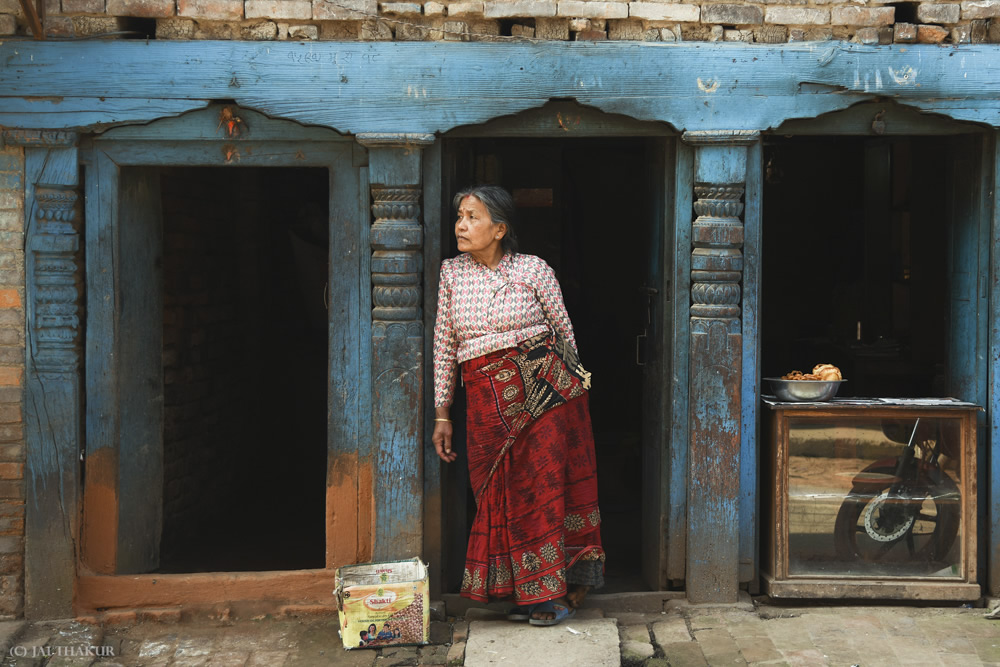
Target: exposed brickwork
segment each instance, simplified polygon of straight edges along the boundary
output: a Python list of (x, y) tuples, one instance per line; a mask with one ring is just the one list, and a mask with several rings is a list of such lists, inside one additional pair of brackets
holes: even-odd
[(246, 0), (244, 9), (246, 18), (251, 19), (263, 18), (278, 19), (308, 20), (312, 18), (312, 2), (308, 0)]
[[(105, 0), (62, 0), (62, 12), (68, 14), (78, 13), (95, 14), (101, 14), (105, 12)], [(108, 12), (114, 15), (118, 12)]]
[(630, 16), (655, 21), (697, 22), (700, 18), (700, 5), (647, 2), (633, 2), (629, 4)]
[(975, 1), (961, 2), (962, 19), (979, 19), (1000, 17), (1000, 0), (979, 0)]
[(25, 339), (23, 224), (24, 216), (24, 151), (18, 147), (0, 148), (0, 619), (19, 616), (23, 608), (24, 476), (25, 454), (23, 424), (23, 391)]
[(926, 25), (920, 25), (917, 30), (917, 41), (921, 43), (927, 43), (931, 44), (940, 43), (944, 41), (948, 35), (948, 31), (940, 26)]
[(373, 15), (377, 14), (377, 0), (337, 0), (336, 4), (322, 0), (313, 0), (313, 19), (318, 20), (358, 20), (364, 18), (364, 14)]
[(560, 0), (558, 8), (558, 16), (606, 19), (618, 19), (627, 18), (629, 14), (628, 4), (620, 2), (603, 2), (572, 0)]
[(176, 4), (174, 0), (107, 0), (107, 12), (113, 15), (120, 16), (156, 18), (170, 17), (175, 15)]
[(831, 23), (849, 26), (868, 26), (891, 25), (894, 21), (895, 8), (891, 7), (865, 8), (861, 7), (836, 7), (831, 10)]
[[(874, 0), (862, 7), (836, 0), (762, 0), (758, 2), (701, 2), (646, 0), (479, 0), (436, 1), (379, 0), (47, 0), (47, 31), (56, 36), (86, 36), (128, 27), (112, 23), (101, 23), (111, 17), (157, 18), (156, 38), (173, 39), (423, 41), (427, 40), (474, 41), (506, 38), (562, 41), (605, 39), (632, 41), (719, 40), (773, 44), (789, 41), (814, 40), (849, 40), (866, 44), (907, 43), (917, 41), (918, 26), (924, 26), (924, 40), (937, 38), (943, 31), (945, 43), (980, 43), (1000, 41), (1000, 30), (989, 21), (1000, 18), (1000, 0), (931, 1), (916, 3), (915, 21), (895, 25), (895, 7), (886, 0)], [(0, 0), (0, 36), (27, 31), (18, 2)]]
[(961, 14), (961, 8), (959, 4), (955, 3), (921, 3), (917, 9), (917, 18), (923, 23), (956, 23), (960, 20)]
[(701, 21), (705, 23), (712, 23), (732, 25), (759, 24), (763, 22), (764, 11), (759, 7), (754, 5), (738, 4), (714, 4), (702, 6)]
[(502, 18), (528, 16), (533, 17), (549, 17), (557, 15), (557, 2), (553, 0), (487, 0), (484, 4), (484, 16), (491, 18)]
[(234, 20), (243, 18), (244, 0), (177, 0), (177, 12), (179, 16), (199, 19), (220, 20)]

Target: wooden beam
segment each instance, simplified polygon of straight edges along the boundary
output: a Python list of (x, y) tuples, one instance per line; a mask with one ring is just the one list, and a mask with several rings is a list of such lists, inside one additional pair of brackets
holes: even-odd
[[(73, 115), (83, 104), (90, 114), (80, 126), (103, 122), (94, 113), (95, 99), (150, 100), (148, 120), (163, 115), (157, 100), (230, 99), (265, 113), (352, 134), (366, 132), (438, 133), (543, 106), (551, 98), (574, 99), (581, 104), (640, 120), (664, 122), (679, 130), (770, 129), (794, 118), (809, 118), (878, 98), (890, 98), (919, 109), (992, 126), (1000, 126), (1000, 48), (993, 45), (958, 45), (945, 49), (931, 45), (871, 47), (846, 43), (796, 43), (767, 46), (731, 44), (584, 43), (572, 42), (498, 44), (408, 43), (267, 43), (201, 41), (189, 42), (119, 40), (65, 43), (9, 42), (0, 43), (0, 98), (63, 98), (61, 122), (74, 127)], [(4, 117), (9, 127), (38, 127), (35, 114)], [(90, 98), (77, 97), (86, 89)]]
[(35, 39), (40, 40), (44, 40), (45, 36), (43, 28), (41, 15), (44, 15), (44, 1), (38, 0), (38, 10), (31, 0), (20, 0), (21, 7), (24, 11)]
[(334, 569), (270, 572), (171, 574), (120, 576), (81, 575), (77, 580), (77, 595), (75, 610), (77, 614), (92, 613), (97, 610), (215, 604), (221, 603), (230, 604), (245, 601), (299, 604), (333, 604)]

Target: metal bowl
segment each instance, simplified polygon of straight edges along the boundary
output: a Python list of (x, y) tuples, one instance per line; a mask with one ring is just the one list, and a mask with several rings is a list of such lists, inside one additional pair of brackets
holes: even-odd
[(840, 385), (847, 380), (830, 381), (816, 380), (785, 380), (778, 378), (763, 378), (768, 381), (775, 396), (780, 400), (794, 402), (816, 402), (829, 400), (835, 396)]

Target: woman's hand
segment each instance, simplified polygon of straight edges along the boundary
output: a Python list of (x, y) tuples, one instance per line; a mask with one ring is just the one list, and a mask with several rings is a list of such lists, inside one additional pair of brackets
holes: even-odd
[[(435, 421), (435, 426), (432, 437), (433, 442), (438, 456), (444, 461), (449, 463), (453, 461), (457, 458), (457, 453), (453, 451), (452, 446), (453, 425), (450, 421)], [(448, 420), (448, 415), (447, 408), (438, 408), (436, 411), (436, 419), (443, 420)]]

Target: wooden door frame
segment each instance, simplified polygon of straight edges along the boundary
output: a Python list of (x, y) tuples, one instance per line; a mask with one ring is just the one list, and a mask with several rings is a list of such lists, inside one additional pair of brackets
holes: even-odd
[[(930, 115), (891, 100), (876, 100), (858, 103), (846, 109), (811, 118), (789, 120), (769, 133), (780, 136), (843, 136), (890, 137), (894, 136), (937, 137), (968, 134), (981, 135), (982, 145), (976, 203), (980, 211), (979, 227), (975, 231), (980, 240), (978, 251), (980, 270), (976, 287), (978, 304), (975, 308), (975, 321), (970, 329), (976, 341), (975, 357), (984, 359), (968, 389), (975, 395), (957, 397), (983, 406), (987, 410), (978, 417), (978, 531), (986, 531), (978, 536), (980, 584), (993, 595), (1000, 594), (1000, 456), (988, 453), (1000, 446), (1000, 327), (995, 326), (1000, 319), (1000, 255), (994, 249), (1000, 241), (1000, 210), (992, 193), (1000, 186), (1000, 132), (993, 128), (944, 116)], [(755, 403), (759, 405), (759, 383)], [(744, 396), (744, 413), (749, 400)], [(759, 281), (759, 263), (756, 270)], [(754, 344), (759, 348), (759, 339)]]
[[(443, 142), (459, 139), (533, 139), (640, 138), (668, 140), (665, 147), (662, 190), (663, 200), (657, 208), (663, 216), (662, 259), (670, 269), (661, 276), (659, 313), (662, 322), (672, 322), (671, 326), (661, 326), (660, 345), (672, 371), (661, 378), (662, 404), (673, 410), (661, 424), (662, 447), (659, 468), (660, 491), (657, 526), (662, 530), (656, 539), (660, 546), (659, 589), (666, 590), (672, 578), (683, 580), (686, 536), (687, 458), (687, 334), (689, 325), (688, 308), (690, 300), (690, 222), (692, 206), (692, 151), (680, 141), (680, 134), (666, 124), (639, 120), (584, 106), (572, 100), (551, 100), (541, 107), (477, 125), (459, 127), (442, 135)], [(441, 238), (447, 229), (429, 229), (425, 256), (427, 271), (425, 328), (433, 331), (435, 308), (431, 298), (437, 291), (437, 269), (441, 260)], [(430, 165), (425, 182), (443, 183), (440, 150), (435, 162)], [(443, 509), (437, 508), (434, 516), (425, 516), (426, 525), (447, 526), (448, 522)], [(446, 203), (440, 186), (435, 190), (440, 214), (427, 220), (451, 219), (442, 210)], [(449, 550), (442, 536), (441, 559), (451, 571), (459, 567), (456, 563), (447, 563)], [(432, 387), (432, 368), (427, 368), (426, 386)], [(434, 460), (426, 473), (441, 467)], [(432, 417), (433, 407), (429, 401), (427, 414)], [(443, 476), (437, 473), (438, 484), (444, 484)]]
[(106, 526), (99, 536), (105, 552), (98, 559), (85, 549), (79, 556), (74, 607), (79, 614), (105, 608), (195, 605), (244, 600), (333, 605), (331, 588), (335, 566), (370, 559), (373, 538), (371, 508), (372, 488), (371, 409), (370, 384), (363, 381), (370, 373), (370, 304), (370, 277), (366, 235), (370, 217), (366, 169), (367, 151), (350, 138), (324, 128), (308, 128), (289, 121), (272, 120), (245, 108), (234, 110), (251, 133), (234, 137), (221, 137), (220, 112), (227, 105), (217, 105), (179, 117), (162, 120), (147, 126), (118, 128), (86, 142), (80, 153), (86, 168), (86, 271), (87, 316), (85, 393), (87, 400), (83, 518), (79, 543), (87, 545), (89, 491), (101, 491), (117, 508), (119, 483), (129, 472), (118, 467), (118, 422), (116, 388), (123, 369), (117, 367), (116, 300), (101, 297), (115, 294), (118, 186), (121, 169), (133, 167), (322, 167), (329, 171), (330, 270), (329, 315), (328, 437), (326, 511), (326, 567), (322, 569), (276, 572), (115, 575), (115, 552), (106, 547), (117, 544), (117, 525)]

